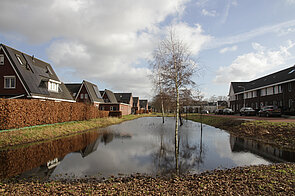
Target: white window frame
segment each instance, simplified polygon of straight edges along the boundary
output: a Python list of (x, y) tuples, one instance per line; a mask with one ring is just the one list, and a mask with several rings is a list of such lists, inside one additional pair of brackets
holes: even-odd
[(110, 106), (110, 111), (113, 111), (113, 106)]
[(0, 54), (0, 65), (4, 65), (4, 54)]
[(58, 92), (59, 86), (59, 84), (55, 82), (54, 82), (51, 80), (49, 80), (48, 83), (48, 90), (52, 92)]
[(80, 95), (80, 99), (84, 99), (84, 94), (82, 92)]
[(16, 55), (16, 57), (18, 61), (22, 66), (23, 64), (23, 63), (19, 55)]
[[(14, 76), (4, 76), (4, 89), (15, 89), (16, 87), (16, 77)], [(10, 85), (12, 84), (11, 79), (14, 79), (14, 86)], [(6, 79), (10, 79), (9, 82), (8, 87), (7, 84)]]
[(88, 94), (84, 94), (84, 98), (87, 99), (88, 99)]

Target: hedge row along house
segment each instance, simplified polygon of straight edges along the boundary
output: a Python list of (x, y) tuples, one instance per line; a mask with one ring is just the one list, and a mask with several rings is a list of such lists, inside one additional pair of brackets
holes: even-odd
[(251, 107), (254, 109), (259, 109), (264, 106), (273, 105), (280, 107), (285, 114), (291, 113), (295, 114), (294, 100), (295, 102), (295, 66), (293, 66), (277, 72), (276, 72), (254, 80), (247, 82), (231, 82), (229, 91), (230, 107), (235, 111), (239, 111), (244, 105), (247, 107)]
[(134, 105), (132, 93), (113, 93), (112, 91), (105, 89), (105, 91), (99, 91), (98, 86), (88, 81), (84, 80), (80, 83), (71, 83), (65, 84), (60, 80), (50, 64), (34, 57), (14, 49), (3, 44), (0, 44), (0, 98), (15, 99), (30, 99), (49, 100), (59, 102), (81, 102), (89, 104), (92, 104), (101, 110), (110, 111), (121, 111), (123, 116), (133, 113), (140, 109), (139, 104), (139, 99), (137, 96), (135, 107)]

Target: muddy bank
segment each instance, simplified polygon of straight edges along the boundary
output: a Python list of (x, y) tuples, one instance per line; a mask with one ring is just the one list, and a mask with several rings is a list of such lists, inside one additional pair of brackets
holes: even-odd
[(29, 195), (33, 194), (44, 195), (59, 195), (63, 194), (68, 195), (107, 194), (154, 195), (158, 194), (179, 195), (210, 195), (214, 194), (219, 195), (271, 195), (275, 194), (290, 195), (295, 195), (295, 164), (288, 164), (280, 164), (240, 167), (224, 170), (216, 170), (209, 172), (205, 172), (198, 175), (187, 175), (179, 177), (153, 177), (141, 175), (121, 178), (111, 178), (106, 180), (100, 181), (92, 179), (61, 181), (48, 181), (44, 182), (40, 181), (2, 181), (0, 184), (0, 195)]
[(279, 122), (257, 121), (248, 121), (240, 120), (235, 118), (214, 116), (204, 115), (189, 115), (187, 119), (199, 122), (225, 130), (236, 136), (250, 139), (273, 145), (282, 149), (295, 150), (295, 123), (285, 122)]

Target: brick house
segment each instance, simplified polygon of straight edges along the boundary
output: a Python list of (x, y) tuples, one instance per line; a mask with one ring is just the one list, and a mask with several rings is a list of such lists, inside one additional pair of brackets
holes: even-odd
[(287, 113), (294, 112), (295, 90), (295, 66), (293, 66), (288, 68), (265, 76), (248, 82), (231, 82), (230, 87), (229, 93), (230, 107), (235, 111), (239, 111), (244, 105), (250, 107), (257, 110), (264, 106), (271, 105), (276, 105), (282, 109), (283, 113)]
[(90, 103), (97, 107), (102, 103), (104, 103), (104, 101), (101, 96), (100, 92), (98, 89), (97, 85), (94, 84), (90, 82), (83, 80), (83, 82), (81, 83), (71, 83), (65, 84), (68, 89), (71, 93), (74, 99), (78, 102)]
[(148, 100), (139, 100), (140, 108), (142, 110), (146, 112), (148, 111)]
[(107, 89), (104, 90), (106, 91), (100, 91), (101, 94), (104, 101), (104, 103), (100, 104), (100, 110), (110, 111), (121, 111), (122, 113), (122, 115), (126, 115), (131, 114), (131, 108), (129, 104), (121, 102), (121, 103), (117, 101), (116, 95), (111, 91)]
[[(132, 93), (114, 93), (115, 96), (119, 104), (120, 102), (123, 106), (124, 104), (124, 109), (126, 109), (128, 110), (127, 113), (130, 114), (132, 113), (133, 101)], [(127, 105), (127, 108), (126, 107)]]
[(5, 98), (14, 99), (18, 98), (25, 99), (34, 99), (47, 100), (58, 101), (75, 102), (75, 101), (66, 87), (63, 82), (60, 81), (53, 69), (51, 65), (41, 60), (29, 55), (14, 49), (3, 44), (0, 44), (0, 98)]
[(135, 114), (136, 114), (136, 113), (140, 108), (139, 101), (139, 97), (133, 97), (133, 102), (132, 113)]

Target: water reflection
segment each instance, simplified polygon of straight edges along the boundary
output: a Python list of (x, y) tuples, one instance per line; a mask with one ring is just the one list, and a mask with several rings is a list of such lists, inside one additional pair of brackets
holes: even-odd
[(26, 147), (21, 147), (13, 149), (3, 150), (0, 151), (0, 178), (5, 178), (17, 175), (26, 171), (25, 176), (29, 176), (31, 172), (33, 176), (49, 176), (54, 171), (55, 167), (52, 167), (52, 161), (58, 159), (58, 162), (62, 160), (64, 156), (72, 152), (78, 151), (84, 157), (97, 149), (96, 139), (102, 134), (96, 131), (91, 131), (86, 133), (82, 134), (51, 141), (44, 143), (30, 145)]
[(248, 152), (248, 151), (263, 157), (264, 158), (272, 162), (295, 162), (295, 152), (280, 149), (276, 147), (267, 144), (263, 144), (263, 143), (248, 139), (236, 137), (232, 135), (230, 137), (230, 142), (231, 148), (233, 152), (239, 152), (243, 151), (244, 152)]
[[(142, 118), (136, 120), (125, 122), (121, 124), (108, 127), (103, 129), (48, 142), (47, 143), (31, 145), (27, 147), (7, 150), (0, 152), (0, 178), (9, 177), (21, 174), (20, 177), (27, 177), (34, 176), (54, 178), (68, 178), (73, 177), (77, 178), (92, 177), (98, 177), (123, 174), (144, 173), (155, 175), (163, 175), (175, 172), (176, 159), (175, 154), (174, 128), (175, 122), (173, 118), (165, 118), (165, 124), (162, 123), (161, 118)], [(252, 141), (231, 136), (228, 133), (210, 126), (204, 125), (190, 121), (185, 121), (179, 130), (179, 147), (178, 160), (180, 173), (199, 173), (206, 170), (210, 170), (218, 168), (229, 168), (237, 166), (241, 166), (257, 164), (268, 164), (273, 162), (294, 161), (294, 152), (287, 152), (268, 146), (266, 147), (260, 143), (256, 143)]]

